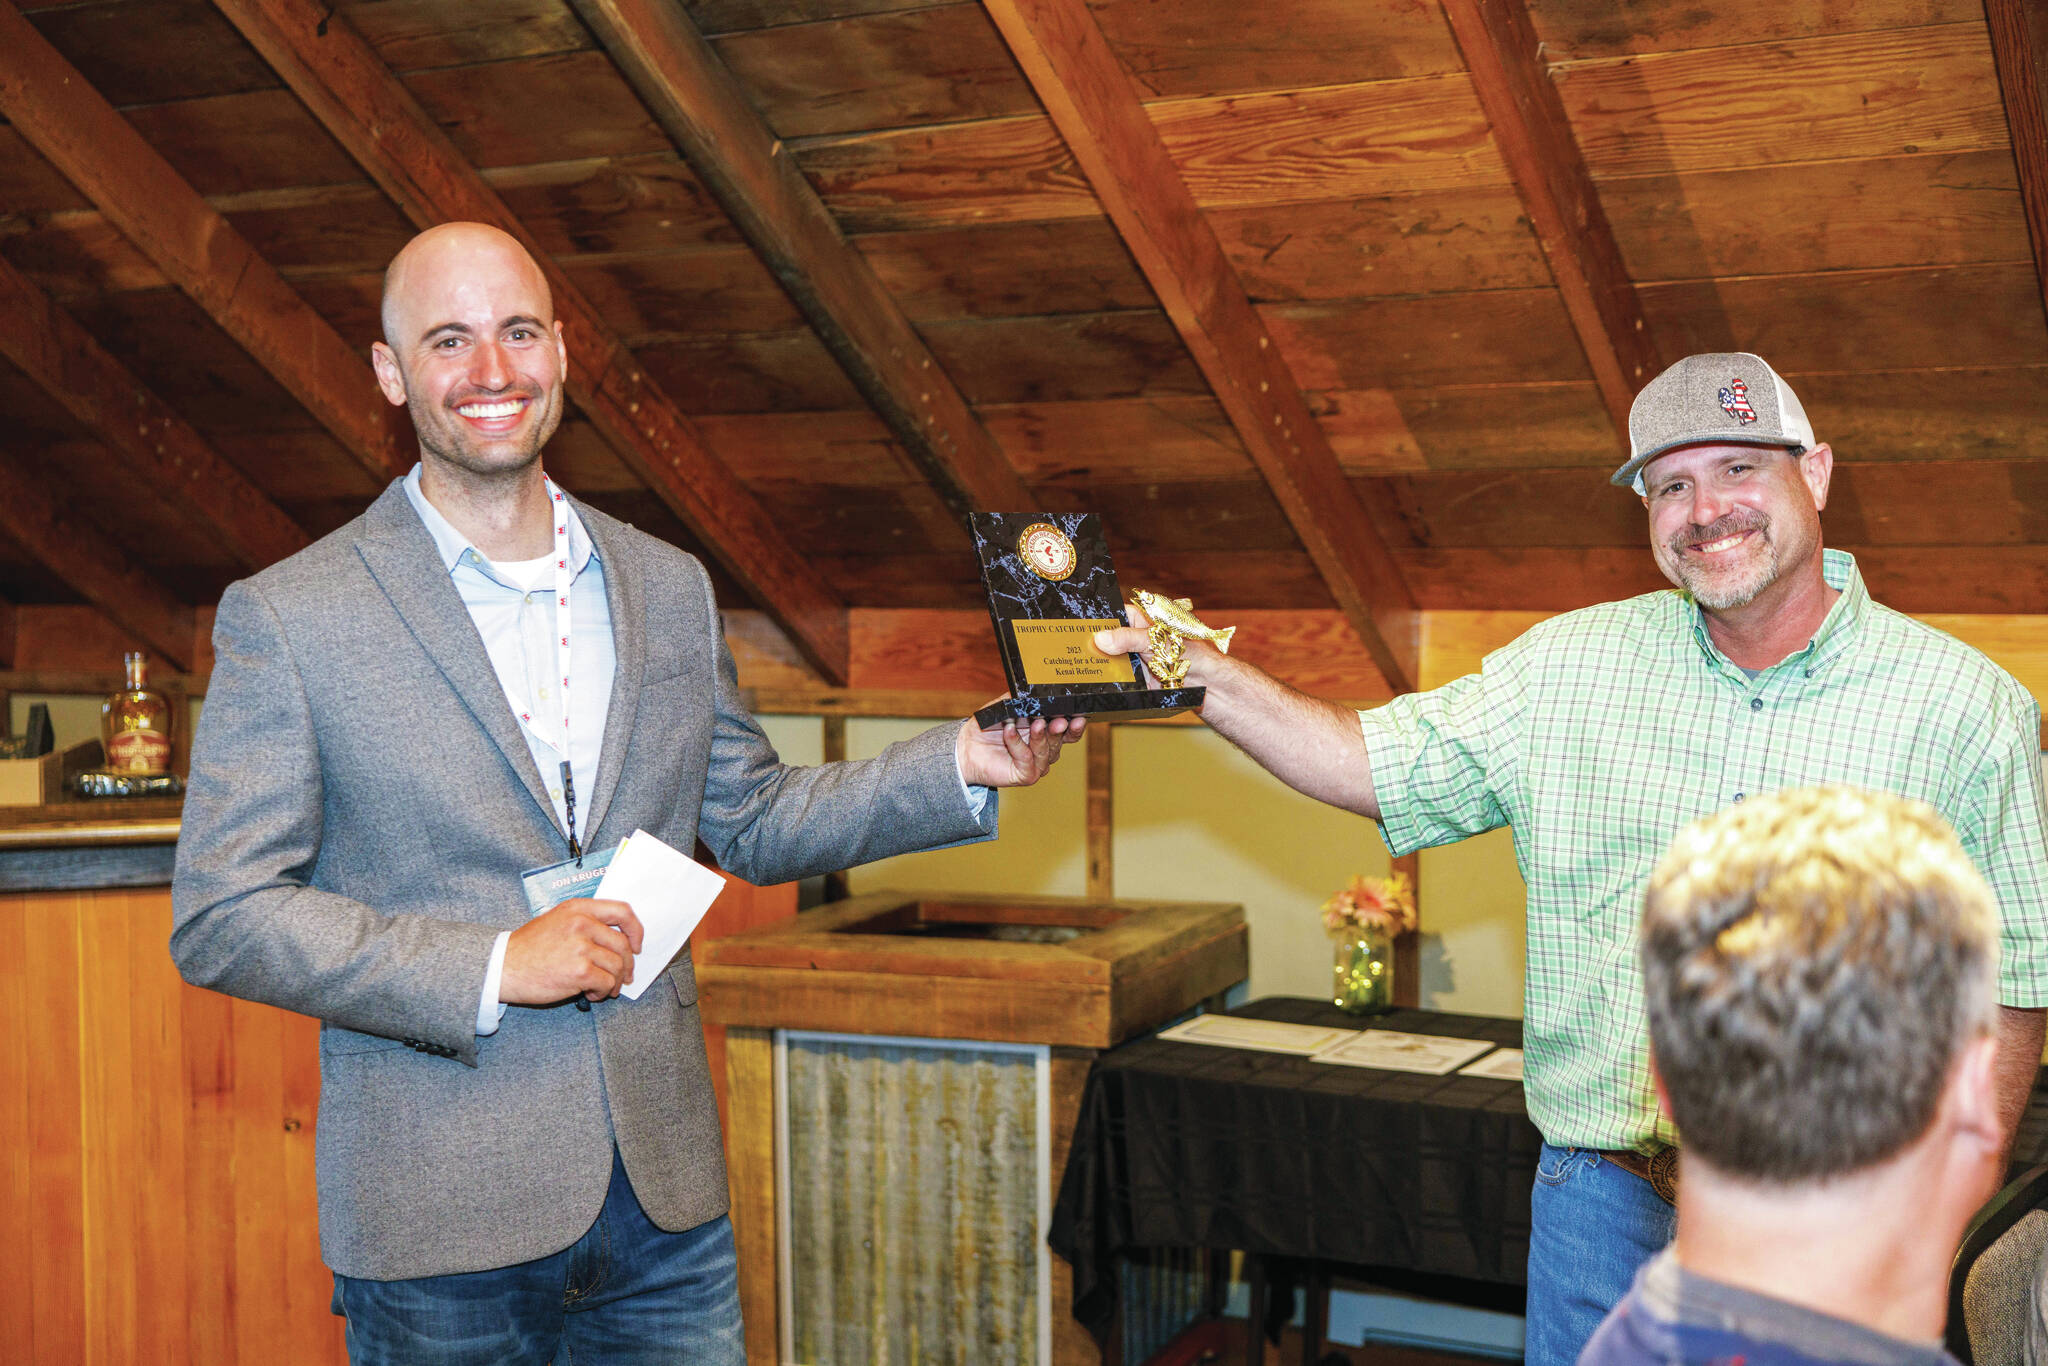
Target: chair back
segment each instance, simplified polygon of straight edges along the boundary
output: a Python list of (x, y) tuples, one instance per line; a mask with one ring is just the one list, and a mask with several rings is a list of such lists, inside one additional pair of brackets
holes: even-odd
[(2048, 1243), (2048, 1164), (2027, 1169), (1986, 1202), (1965, 1232), (1951, 1270), (1946, 1338), (1948, 1349), (1965, 1366), (2026, 1366), (2030, 1333), (2036, 1340), (2036, 1356), (2042, 1348), (2043, 1326), (2036, 1323), (2043, 1311), (2036, 1289)]

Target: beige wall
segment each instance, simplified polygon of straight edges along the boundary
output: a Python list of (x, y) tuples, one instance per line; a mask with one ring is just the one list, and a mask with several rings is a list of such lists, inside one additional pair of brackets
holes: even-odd
[[(1371, 823), (1304, 798), (1279, 784), (1213, 733), (1197, 726), (1115, 726), (1115, 887), (1119, 896), (1223, 900), (1243, 903), (1251, 930), (1251, 995), (1322, 995), (1328, 988), (1330, 950), (1316, 918), (1322, 900), (1355, 873), (1384, 874), (1389, 866), (1384, 845)], [(1505, 835), (1424, 856), (1423, 1002), (1440, 1008), (1504, 1015), (1520, 1014), (1520, 885)], [(995, 843), (892, 859), (852, 871), (849, 881), (855, 892), (880, 889), (1082, 895), (1085, 875), (1085, 766), (1074, 752), (1038, 787), (1002, 794), (1001, 837)], [(787, 761), (815, 763), (821, 750), (820, 727), (816, 718), (774, 717), (762, 722)], [(924, 722), (855, 719), (848, 724), (849, 757), (867, 757), (923, 728)], [(1440, 879), (1460, 900), (1438, 919), (1428, 888)]]
[(61, 750), (79, 742), (100, 737), (100, 698), (75, 695), (15, 694), (9, 698), (10, 721), (8, 735), (20, 735), (27, 723), (28, 712), (34, 703), (44, 703), (48, 705), (56, 747)]

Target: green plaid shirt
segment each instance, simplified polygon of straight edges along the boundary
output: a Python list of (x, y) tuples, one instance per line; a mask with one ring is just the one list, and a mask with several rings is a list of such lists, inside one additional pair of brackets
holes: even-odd
[(2001, 1001), (2015, 1007), (2048, 1005), (2048, 866), (2039, 762), (2039, 706), (2017, 681), (1969, 645), (1871, 601), (1850, 554), (1825, 551), (1823, 577), (1842, 593), (1808, 646), (1751, 679), (1715, 647), (1690, 596), (1670, 590), (1559, 615), (1485, 658), (1480, 672), (1360, 714), (1388, 846), (1398, 855), (1510, 824), (1521, 872), (1528, 885), (1524, 1065), (1529, 1111), (1545, 1138), (1557, 1145), (1625, 1150), (1676, 1137), (1653, 1098), (1635, 930), (1649, 873), (1684, 824), (1757, 792), (1830, 781), (1919, 797), (1944, 814), (1997, 896), (2002, 915)]

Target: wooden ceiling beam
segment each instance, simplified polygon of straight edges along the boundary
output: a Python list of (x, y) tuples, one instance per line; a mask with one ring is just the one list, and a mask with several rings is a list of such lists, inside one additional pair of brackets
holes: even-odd
[(1626, 445), (1629, 411), (1635, 394), (1664, 368), (1649, 325), (1528, 16), (1525, 0), (1442, 0), (1444, 8), (1497, 145), (1529, 218), (1622, 444)]
[(381, 483), (405, 473), (411, 463), (397, 422), (377, 391), (367, 358), (346, 343), (219, 213), (215, 211), (12, 5), (0, 4), (0, 112), (174, 283), (194, 300), (330, 432)]
[(417, 226), (464, 219), (495, 225), (522, 241), (548, 276), (557, 317), (568, 335), (571, 393), (592, 423), (626, 464), (785, 628), (822, 675), (838, 683), (847, 677), (846, 606), (805, 562), (764, 507), (709, 450), (684, 412), (660, 390), (601, 316), (346, 19), (318, 0), (216, 0), (216, 4), (328, 130)]
[(655, 116), (732, 218), (852, 381), (963, 524), (968, 511), (1026, 511), (1036, 503), (1019, 475), (861, 253), (850, 244), (831, 213), (726, 66), (691, 22), (684, 7), (669, 0), (571, 0)]
[[(54, 575), (122, 628), (182, 672), (192, 668), (196, 621), (192, 608), (176, 599), (153, 575), (132, 563), (122, 548), (97, 526), (54, 499), (32, 474), (9, 457), (0, 454), (0, 479), (7, 484), (7, 494), (0, 498), (0, 528)], [(0, 11), (14, 13), (12, 6), (0, 5)]]
[(310, 541), (304, 531), (200, 434), (94, 340), (84, 327), (9, 263), (0, 258), (0, 352), (77, 419), (91, 435), (127, 460), (167, 501), (202, 527), (247, 570), (257, 571), (304, 548)]
[(2048, 111), (2048, 12), (2029, 0), (1983, 0), (2016, 165), (2029, 238), (2044, 310), (2048, 312)]
[(991, 16), (1162, 304), (1361, 642), (1396, 692), (1412, 689), (1418, 676), (1416, 604), (1238, 276), (1145, 111), (1133, 84), (1082, 0), (983, 0)]

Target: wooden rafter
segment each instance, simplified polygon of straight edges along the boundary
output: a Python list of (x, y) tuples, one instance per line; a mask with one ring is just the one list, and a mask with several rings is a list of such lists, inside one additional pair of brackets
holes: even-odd
[(1083, 0), (984, 0), (985, 6), (1162, 304), (1359, 638), (1396, 692), (1411, 689), (1417, 678), (1414, 601), (1236, 272), (1142, 106), (1135, 89)]
[(366, 356), (349, 347), (228, 222), (206, 202), (12, 5), (0, 4), (0, 113), (290, 393), (380, 482), (403, 474), (411, 466), (396, 422), (378, 392)]
[(1555, 85), (1551, 80), (1523, 0), (1442, 0), (1499, 150), (1527, 213), (1621, 441), (1626, 443), (1629, 410), (1635, 394), (1662, 369), (1657, 346)]
[(557, 317), (569, 335), (571, 392), (586, 415), (625, 463), (786, 628), (807, 659), (831, 682), (846, 679), (846, 607), (807, 565), (763, 506), (709, 450), (683, 411), (658, 388), (599, 314), (344, 17), (315, 0), (215, 0), (219, 7), (336, 139), (417, 225), (464, 219), (493, 224), (523, 241), (548, 275)]
[(2048, 311), (2048, 111), (2048, 20), (2039, 4), (2027, 0), (1983, 0), (2017, 170), (2036, 272), (2044, 309)]
[(43, 565), (116, 624), (181, 671), (192, 667), (195, 620), (193, 609), (175, 598), (155, 577), (132, 563), (122, 549), (97, 527), (51, 497), (29, 473), (10, 458), (0, 457), (0, 477), (9, 488), (0, 501), (0, 528)]
[(847, 373), (954, 512), (1025, 510), (1035, 505), (1021, 478), (860, 252), (848, 242), (833, 216), (681, 6), (664, 0), (573, 0), (575, 7)]
[(10, 264), (0, 259), (0, 352), (68, 411), (96, 438), (149, 478), (150, 486), (205, 530), (247, 570), (258, 570), (303, 548), (310, 540), (286, 513), (212, 448), (210, 443), (104, 349), (73, 318)]

